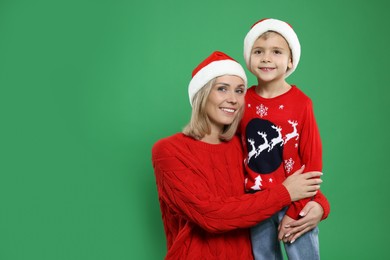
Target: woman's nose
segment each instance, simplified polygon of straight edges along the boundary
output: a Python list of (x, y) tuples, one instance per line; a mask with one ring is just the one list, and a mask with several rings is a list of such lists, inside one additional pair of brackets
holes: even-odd
[(227, 99), (227, 103), (228, 102), (232, 104), (236, 104), (237, 102), (237, 100), (236, 93), (232, 92), (230, 93), (229, 94), (229, 95)]

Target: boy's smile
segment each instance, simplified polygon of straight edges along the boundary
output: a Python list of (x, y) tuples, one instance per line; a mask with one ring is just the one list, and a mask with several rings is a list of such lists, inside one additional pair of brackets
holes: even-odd
[(259, 67), (259, 69), (265, 72), (272, 71), (276, 68), (270, 67)]

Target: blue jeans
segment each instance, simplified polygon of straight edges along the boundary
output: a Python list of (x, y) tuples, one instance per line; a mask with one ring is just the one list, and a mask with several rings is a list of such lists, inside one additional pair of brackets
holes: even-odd
[[(283, 259), (280, 243), (278, 239), (278, 226), (286, 212), (286, 208), (278, 212), (268, 219), (263, 221), (254, 227), (251, 228), (251, 238), (254, 257), (257, 260), (279, 260)], [(320, 260), (319, 248), (318, 227), (317, 227), (298, 238), (294, 243), (284, 243), (284, 247), (289, 260)]]

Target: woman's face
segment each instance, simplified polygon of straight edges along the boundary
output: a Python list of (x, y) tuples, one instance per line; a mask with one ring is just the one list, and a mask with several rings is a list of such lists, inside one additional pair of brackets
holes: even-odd
[(235, 118), (238, 114), (239, 109), (244, 105), (245, 91), (245, 87), (244, 80), (237, 76), (228, 75), (224, 75), (216, 78), (215, 82), (211, 89), (209, 96), (208, 96), (205, 108), (207, 114), (210, 120), (212, 130), (221, 132), (224, 126), (232, 123)]

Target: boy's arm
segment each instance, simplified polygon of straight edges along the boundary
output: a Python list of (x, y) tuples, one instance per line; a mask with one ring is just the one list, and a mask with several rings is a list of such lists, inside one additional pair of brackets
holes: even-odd
[(309, 201), (313, 201), (316, 202), (323, 208), (324, 212), (322, 217), (321, 220), (323, 220), (327, 218), (330, 212), (330, 205), (327, 199), (320, 190), (319, 190), (317, 194), (313, 197), (308, 199), (303, 199), (292, 203), (289, 207), (286, 213), (288, 216), (294, 219), (298, 219), (303, 216), (300, 215), (304, 207)]
[(327, 218), (330, 212), (330, 205), (327, 199), (321, 191), (319, 190), (317, 194), (313, 197), (313, 201), (317, 202), (323, 208), (324, 212), (323, 216), (322, 216), (321, 220), (323, 220)]
[[(301, 164), (305, 164), (305, 171), (322, 171), (322, 145), (319, 130), (314, 115), (312, 103), (309, 98), (306, 107), (304, 115), (303, 113), (302, 128), (299, 143), (299, 155), (301, 160)], [(298, 201), (292, 203), (288, 209), (286, 213), (289, 216), (294, 219), (298, 219), (303, 208), (307, 203), (312, 200), (320, 204), (324, 210), (324, 214), (322, 218), (323, 220), (328, 216), (330, 209), (328, 201), (324, 195), (319, 191), (316, 196)]]

